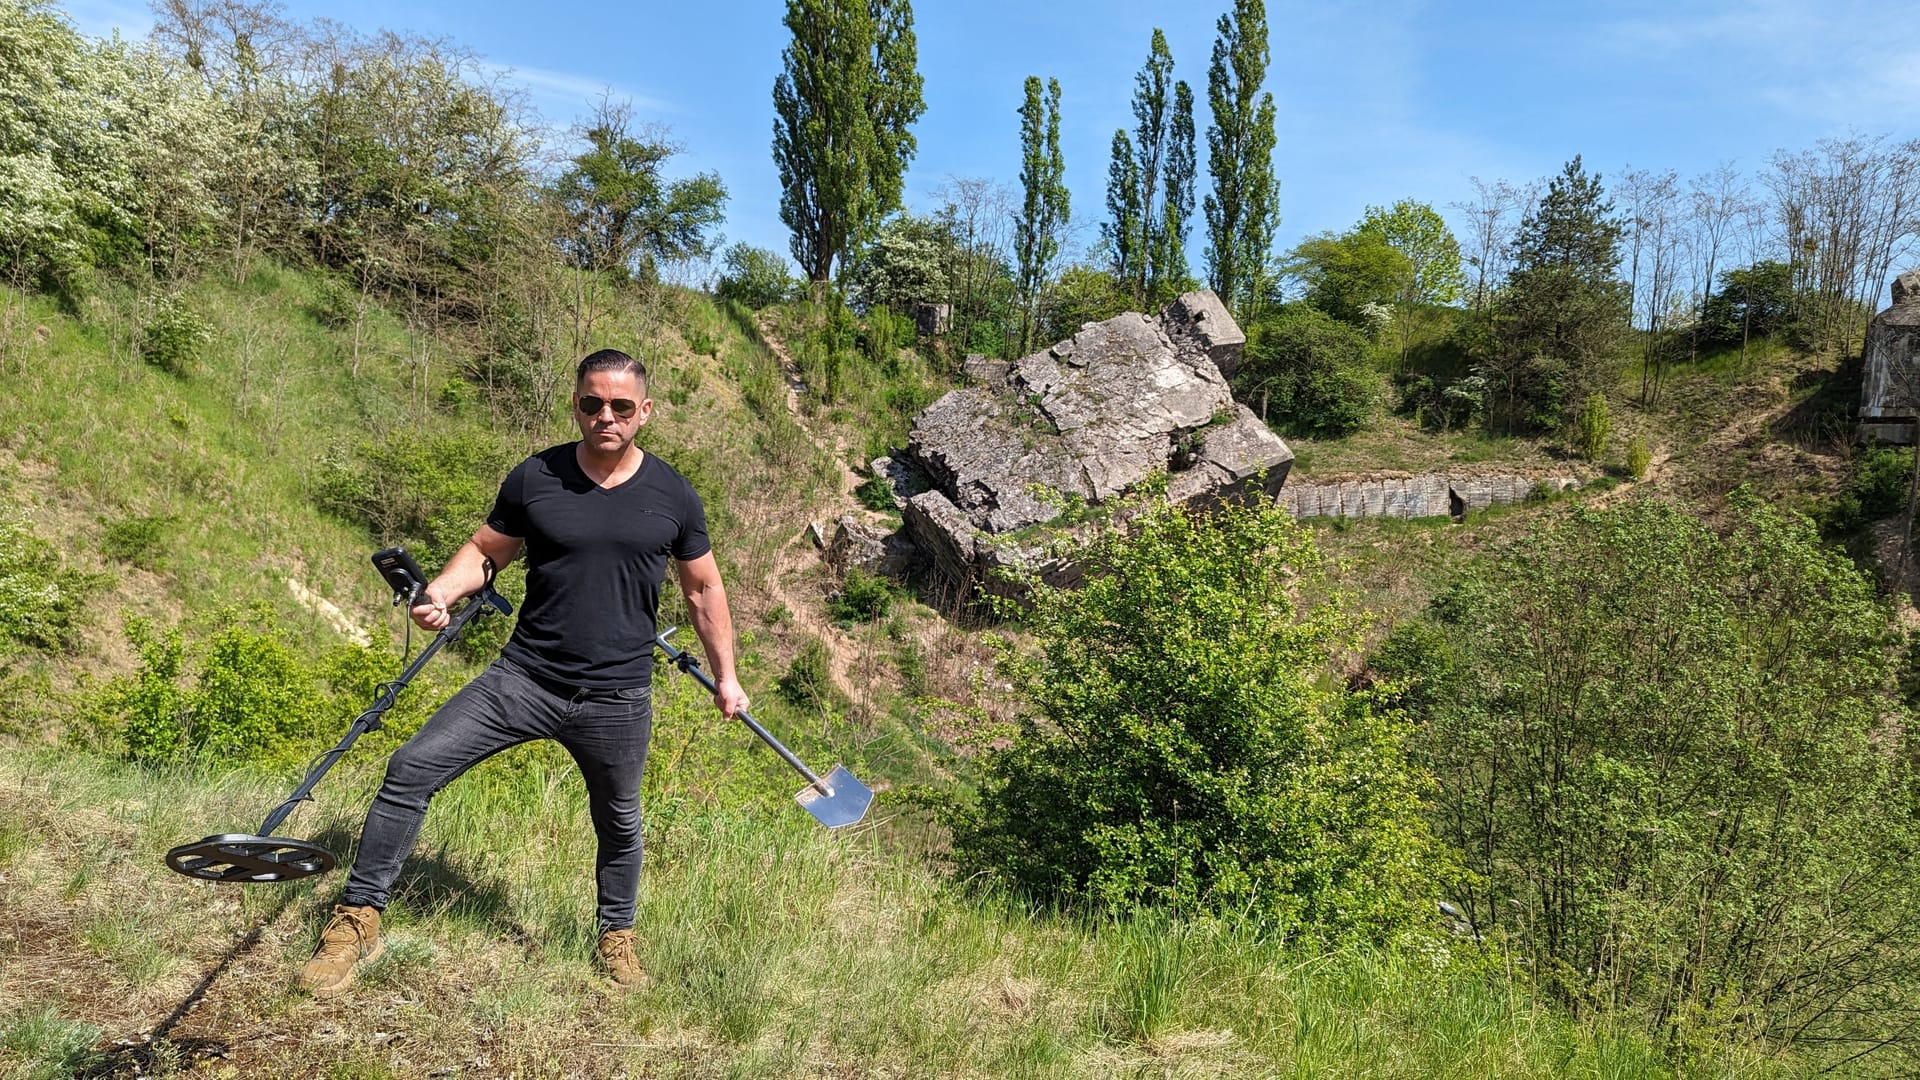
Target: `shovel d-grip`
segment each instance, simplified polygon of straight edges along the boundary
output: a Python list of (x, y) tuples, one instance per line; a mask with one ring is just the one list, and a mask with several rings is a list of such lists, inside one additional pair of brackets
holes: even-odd
[[(207, 881), (252, 883), (289, 881), (323, 873), (335, 867), (336, 859), (324, 847), (311, 841), (272, 835), (301, 802), (311, 801), (311, 790), (363, 734), (380, 729), (384, 716), (417, 673), (445, 645), (458, 638), (469, 622), (487, 610), (510, 616), (513, 605), (492, 589), (493, 569), (489, 561), (485, 581), (476, 594), (398, 677), (380, 686), (374, 702), (354, 719), (341, 741), (320, 756), (297, 790), (268, 814), (257, 834), (218, 834), (170, 849), (165, 856), (168, 867), (183, 875)], [(374, 554), (373, 560), (393, 590), (394, 604), (411, 604), (425, 591), (425, 576), (404, 549), (394, 548)]]
[[(752, 732), (767, 744), (808, 781), (808, 785), (795, 795), (795, 801), (825, 827), (835, 829), (859, 822), (867, 813), (873, 798), (872, 792), (839, 763), (823, 778), (817, 775), (743, 709), (736, 715)], [(668, 638), (678, 628), (670, 627), (655, 637), (655, 643), (680, 670), (691, 675), (711, 693), (718, 692), (715, 683), (701, 668), (698, 659), (670, 644)]]

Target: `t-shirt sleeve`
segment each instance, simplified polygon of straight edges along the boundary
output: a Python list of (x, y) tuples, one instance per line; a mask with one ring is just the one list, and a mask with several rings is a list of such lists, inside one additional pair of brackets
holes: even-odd
[(525, 538), (529, 532), (524, 498), (525, 478), (528, 462), (524, 461), (511, 471), (501, 485), (493, 507), (485, 523), (503, 535), (515, 538)]
[(684, 503), (680, 529), (674, 539), (672, 547), (672, 556), (678, 561), (685, 562), (701, 557), (711, 550), (703, 504), (691, 484), (683, 481), (684, 491)]

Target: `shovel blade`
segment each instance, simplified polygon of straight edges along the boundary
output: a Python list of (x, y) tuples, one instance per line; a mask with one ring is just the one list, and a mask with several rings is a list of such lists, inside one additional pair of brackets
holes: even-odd
[(873, 793), (841, 765), (837, 764), (822, 782), (828, 791), (822, 791), (819, 786), (809, 785), (795, 795), (795, 801), (825, 827), (835, 829), (859, 822), (866, 814), (873, 800)]

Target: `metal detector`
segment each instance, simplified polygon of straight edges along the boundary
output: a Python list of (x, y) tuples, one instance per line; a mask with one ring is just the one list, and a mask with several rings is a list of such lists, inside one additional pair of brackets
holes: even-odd
[[(842, 765), (837, 764), (824, 779), (818, 776), (744, 710), (736, 715), (753, 733), (765, 742), (808, 781), (808, 785), (795, 795), (795, 801), (825, 827), (835, 829), (859, 822), (866, 815), (874, 795)], [(670, 627), (655, 637), (655, 643), (679, 669), (691, 675), (711, 693), (717, 692), (716, 683), (699, 667), (699, 659), (670, 645), (668, 638), (678, 628)]]
[[(483, 587), (398, 677), (380, 686), (374, 703), (357, 717), (337, 745), (323, 754), (293, 794), (266, 817), (257, 834), (219, 834), (169, 850), (165, 856), (168, 867), (183, 875), (207, 881), (252, 883), (289, 881), (327, 872), (337, 864), (333, 855), (315, 842), (272, 835), (301, 802), (311, 801), (311, 790), (361, 735), (381, 728), (383, 717), (416, 674), (444, 646), (458, 637), (471, 620), (487, 610), (510, 616), (513, 605), (492, 589), (493, 570), (489, 562)], [(371, 558), (393, 591), (393, 605), (412, 604), (424, 591), (428, 581), (415, 560), (402, 548), (390, 548), (374, 554)]]

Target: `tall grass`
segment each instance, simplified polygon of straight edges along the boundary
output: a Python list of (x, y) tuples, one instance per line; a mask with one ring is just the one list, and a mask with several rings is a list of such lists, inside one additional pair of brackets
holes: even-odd
[[(575, 774), (538, 750), (480, 767), (439, 796), (386, 924), (390, 947), (343, 1004), (314, 1003), (286, 989), (342, 876), (280, 886), (213, 887), (170, 876), (158, 859), (166, 846), (226, 828), (277, 798), (274, 776), (148, 770), (51, 750), (0, 761), (0, 826), (30, 838), (12, 855), (0, 927), (37, 948), (0, 967), (0, 1064), (27, 1075), (43, 1074), (165, 1018), (257, 926), (265, 931), (206, 987), (193, 1017), (164, 1033), (186, 1060), (212, 1039), (240, 1075), (304, 1075), (328, 1066), (401, 1077), (447, 1068), (516, 1075), (891, 1075), (980, 1076), (1291, 1075), (1418, 1077), (1679, 1075), (1642, 1039), (1570, 1020), (1531, 1001), (1490, 954), (1438, 935), (1375, 951), (1317, 952), (1225, 922), (1174, 926), (1158, 919), (1100, 920), (1032, 910), (1003, 897), (973, 895), (913, 862), (886, 855), (873, 830), (828, 835), (785, 801), (721, 809), (663, 779), (650, 795), (638, 949), (654, 986), (627, 997), (592, 971), (592, 838)], [(323, 838), (347, 855), (379, 762), (352, 758), (322, 791), (323, 808), (290, 831)], [(1749, 1060), (1690, 1065), (1686, 1075), (1767, 1075)]]

